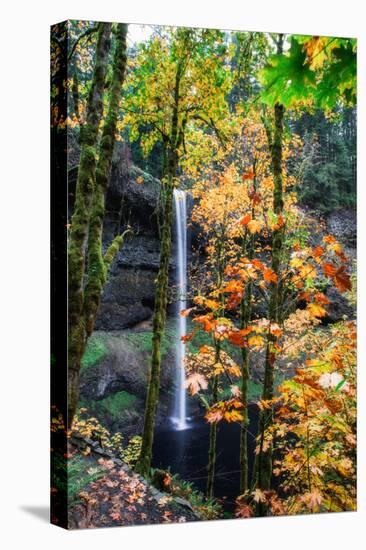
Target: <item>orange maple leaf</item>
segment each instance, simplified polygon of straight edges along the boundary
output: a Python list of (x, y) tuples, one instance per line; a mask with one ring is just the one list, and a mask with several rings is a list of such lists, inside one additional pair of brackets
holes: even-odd
[(270, 283), (275, 282), (273, 283), (277, 282), (278, 278), (275, 272), (270, 268), (265, 268), (263, 274), (264, 279), (265, 281)]
[(251, 262), (253, 266), (260, 270), (264, 270), (265, 268), (263, 263), (259, 260), (255, 258), (251, 261)]
[(332, 244), (336, 242), (336, 240), (333, 235), (327, 234), (329, 235), (324, 236), (323, 238), (323, 242), (328, 244)]
[(313, 255), (316, 259), (317, 258), (322, 256), (324, 252), (324, 248), (320, 246), (318, 246), (313, 249)]
[(219, 409), (215, 409), (213, 410), (209, 410), (205, 415), (206, 420), (211, 424), (214, 423), (218, 423), (223, 417), (223, 411)]
[(243, 226), (246, 226), (251, 220), (252, 219), (250, 214), (246, 214), (240, 219), (239, 224)]
[(341, 266), (336, 272), (334, 275), (334, 279), (335, 285), (341, 292), (344, 292), (348, 290), (351, 290), (351, 286), (352, 288), (350, 277), (345, 270), (346, 270), (345, 266)]
[(243, 289), (243, 286), (241, 282), (236, 280), (232, 280), (227, 283), (224, 288), (224, 292), (233, 292), (242, 293)]
[(250, 180), (254, 178), (254, 173), (255, 172), (251, 171), (245, 174), (243, 174), (242, 179), (243, 181), (248, 180)]
[(194, 308), (187, 308), (189, 309), (185, 309), (181, 310), (180, 315), (183, 317), (187, 317)]
[(335, 266), (329, 263), (324, 263), (322, 266), (323, 271), (326, 276), (329, 277), (333, 277), (337, 271)]

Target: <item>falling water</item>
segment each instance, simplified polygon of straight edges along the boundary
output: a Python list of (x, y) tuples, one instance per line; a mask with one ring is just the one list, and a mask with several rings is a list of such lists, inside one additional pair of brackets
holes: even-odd
[(187, 272), (187, 225), (186, 196), (185, 192), (181, 190), (174, 190), (174, 201), (175, 211), (176, 229), (177, 271), (177, 279), (179, 295), (178, 304), (178, 327), (176, 365), (177, 376), (175, 400), (175, 410), (173, 420), (178, 430), (183, 430), (188, 427), (186, 419), (186, 404), (185, 371), (184, 363), (185, 353), (185, 345), (181, 337), (186, 335), (186, 318), (179, 314), (186, 308)]

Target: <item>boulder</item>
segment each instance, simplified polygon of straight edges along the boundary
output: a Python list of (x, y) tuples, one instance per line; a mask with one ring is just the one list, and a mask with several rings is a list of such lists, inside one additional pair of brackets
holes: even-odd
[(330, 302), (326, 307), (327, 314), (323, 321), (326, 324), (330, 323), (330, 324), (338, 322), (344, 319), (352, 319), (355, 317), (355, 313), (354, 309), (350, 303), (345, 296), (341, 293), (334, 287), (329, 287), (326, 292), (326, 294)]

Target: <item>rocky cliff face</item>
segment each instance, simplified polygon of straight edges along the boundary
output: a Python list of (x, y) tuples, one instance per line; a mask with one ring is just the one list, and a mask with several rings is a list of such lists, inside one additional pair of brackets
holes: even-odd
[[(129, 225), (132, 229), (132, 235), (128, 237), (112, 266), (108, 281), (104, 290), (96, 325), (96, 330), (117, 330), (133, 327), (139, 323), (151, 318), (154, 304), (154, 282), (158, 271), (160, 247), (158, 223), (158, 210), (160, 182), (136, 167), (127, 164), (122, 147), (116, 147), (113, 162), (111, 177), (106, 199), (106, 213), (103, 232), (104, 247), (108, 246), (112, 239)], [(72, 212), (77, 172), (77, 166), (69, 169), (69, 205)]]
[[(90, 413), (96, 416), (106, 426), (114, 431), (121, 431), (125, 434), (135, 433), (142, 430), (148, 373), (150, 364), (152, 334), (149, 326), (140, 325), (140, 328), (109, 332), (103, 331), (95, 331), (88, 344), (88, 348), (81, 371), (80, 390), (80, 405), (87, 408)], [(172, 411), (172, 397), (174, 389), (175, 375), (175, 354), (176, 334), (174, 324), (169, 321), (162, 346), (162, 364), (160, 402), (158, 411), (157, 424), (167, 418)], [(97, 344), (103, 352), (91, 361), (90, 351)]]
[(154, 301), (154, 282), (158, 271), (160, 247), (158, 224), (158, 206), (160, 182), (135, 167), (131, 167), (129, 178), (115, 164), (113, 168), (110, 187), (106, 199), (106, 218), (104, 228), (104, 241), (106, 246), (118, 232), (128, 225), (132, 228), (133, 234), (127, 238), (112, 267), (109, 278), (103, 293), (102, 301), (96, 324), (96, 330), (118, 330), (132, 327), (141, 322), (150, 318), (152, 314)]

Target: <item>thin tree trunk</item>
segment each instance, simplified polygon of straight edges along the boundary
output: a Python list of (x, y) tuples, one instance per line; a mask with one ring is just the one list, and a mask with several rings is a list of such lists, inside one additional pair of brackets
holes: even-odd
[(180, 84), (183, 72), (183, 59), (178, 62), (175, 81), (173, 109), (171, 123), (171, 130), (169, 138), (165, 140), (165, 154), (166, 177), (162, 179), (165, 186), (164, 193), (163, 221), (161, 231), (161, 245), (159, 269), (156, 284), (153, 323), (152, 351), (151, 364), (146, 399), (141, 451), (136, 470), (145, 476), (149, 475), (151, 466), (155, 419), (159, 395), (160, 383), (161, 353), (161, 344), (166, 318), (167, 295), (169, 274), (169, 262), (171, 254), (171, 231), (173, 215), (173, 193), (178, 163), (178, 153), (184, 129), (178, 130), (179, 118)]
[[(274, 108), (274, 123), (273, 142), (270, 138), (270, 144), (272, 163), (272, 169), (274, 181), (274, 190), (273, 195), (274, 211), (277, 216), (283, 213), (283, 194), (282, 153), (284, 106), (277, 103)], [(258, 432), (259, 438), (259, 451), (256, 457), (254, 476), (254, 486), (262, 490), (269, 490), (271, 485), (272, 469), (272, 445), (265, 446), (265, 432), (273, 421), (273, 407), (260, 411)], [(269, 333), (267, 341), (263, 390), (262, 395), (263, 400), (272, 400), (274, 393), (274, 374), (275, 360), (274, 345), (277, 337)], [(277, 276), (278, 282), (280, 278), (280, 268), (284, 234), (283, 226), (273, 231), (272, 244), (272, 269)], [(269, 311), (269, 322), (280, 322), (281, 290), (279, 282), (271, 283)], [(258, 503), (257, 514), (262, 515), (267, 511), (263, 503)], [(278, 43), (278, 53), (282, 53), (283, 37), (281, 34)]]
[(79, 391), (79, 375), (81, 358), (85, 348), (85, 333), (83, 317), (83, 306), (84, 296), (83, 285), (90, 212), (95, 184), (96, 150), (99, 127), (103, 111), (103, 96), (110, 43), (111, 23), (101, 23), (98, 32), (94, 73), (88, 101), (86, 125), (81, 129), (80, 140), (81, 150), (76, 191), (76, 196), (73, 215), (71, 219), (71, 227), (69, 239), (68, 266), (68, 315), (69, 321), (68, 344), (68, 415), (67, 424), (70, 428), (77, 404)]
[(80, 99), (79, 94), (79, 83), (78, 76), (77, 57), (75, 53), (75, 55), (73, 71), (72, 94), (74, 106), (74, 109), (75, 115), (79, 123), (80, 123), (80, 118), (79, 103)]
[(164, 196), (164, 220), (162, 228), (160, 260), (159, 269), (156, 285), (153, 325), (152, 352), (151, 364), (145, 410), (142, 444), (139, 462), (136, 468), (139, 472), (145, 476), (149, 475), (151, 464), (155, 419), (160, 387), (161, 344), (166, 318), (167, 294), (169, 271), (169, 263), (171, 252), (171, 231), (173, 212), (173, 200), (174, 180), (177, 164), (177, 157), (175, 153), (171, 151), (168, 163), (168, 174)]
[[(214, 482), (215, 476), (216, 454), (217, 430), (217, 423), (213, 421), (210, 425), (208, 460), (207, 470), (208, 474), (207, 479), (206, 496), (211, 499), (214, 495)], [(217, 288), (221, 288), (222, 284), (224, 269), (223, 246), (225, 238), (225, 233), (223, 229), (221, 236), (218, 241), (216, 249), (216, 267), (217, 265), (216, 282)], [(214, 405), (218, 400), (218, 387), (219, 377), (214, 375), (212, 387), (212, 404)], [(215, 364), (220, 362), (221, 345), (220, 341), (215, 339)], [(218, 316), (224, 315), (224, 302), (222, 294), (220, 300), (221, 304)]]
[[(241, 423), (240, 440), (240, 490), (241, 494), (248, 490), (249, 485), (248, 458), (248, 428), (249, 424), (248, 403), (248, 389), (250, 374), (250, 354), (248, 349), (244, 347), (242, 350), (242, 362), (241, 395), (243, 406), (243, 419)], [(241, 302), (240, 313), (240, 325), (241, 329), (247, 328), (250, 322), (252, 313), (252, 283), (248, 282)], [(248, 259), (252, 259), (254, 255), (254, 235), (249, 236), (249, 243), (247, 242), (248, 236), (247, 230), (243, 240), (243, 255), (248, 255)], [(254, 160), (253, 165), (254, 180), (253, 178), (253, 191), (255, 195), (257, 190), (256, 177), (256, 163)], [(251, 218), (255, 220), (255, 206), (252, 204)]]
[[(250, 371), (249, 368), (249, 353), (247, 348), (242, 348), (242, 363), (241, 394), (241, 398), (243, 405), (243, 418), (241, 423), (240, 440), (240, 493), (243, 494), (248, 488), (248, 451), (247, 432), (249, 423), (248, 408), (248, 387)], [(245, 328), (248, 326), (251, 316), (251, 303), (252, 285), (249, 283), (246, 289), (241, 305), (241, 328)]]
[[(218, 423), (214, 422), (210, 424), (209, 442), (208, 461), (207, 472), (208, 470), (207, 485), (206, 494), (208, 498), (212, 498), (214, 495), (214, 481), (215, 475), (216, 453), (217, 429), (217, 424)], [(212, 393), (213, 403), (216, 403), (218, 398), (218, 378), (219, 377), (215, 376), (213, 382), (213, 388)]]

